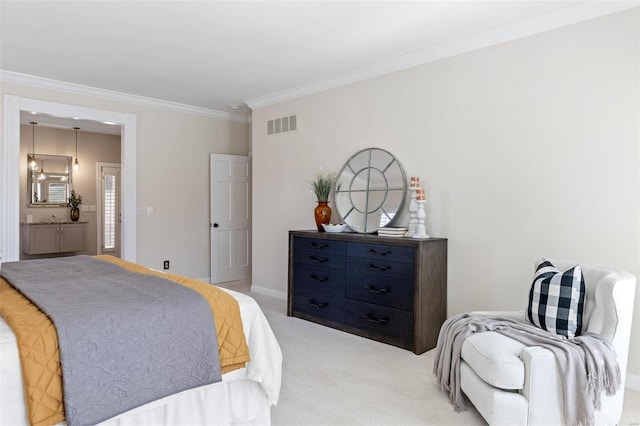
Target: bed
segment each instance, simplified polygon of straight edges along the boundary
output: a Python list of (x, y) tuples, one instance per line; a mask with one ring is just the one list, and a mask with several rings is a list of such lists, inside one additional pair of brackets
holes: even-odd
[[(108, 419), (101, 424), (114, 426), (139, 425), (266, 425), (270, 424), (270, 407), (278, 402), (281, 380), (282, 355), (277, 341), (263, 313), (255, 301), (249, 296), (227, 289), (220, 289), (235, 299), (238, 303), (242, 325), (249, 352), (250, 360), (244, 367), (222, 374), (221, 381), (176, 393), (148, 403)], [(16, 335), (6, 321), (0, 316), (0, 424), (15, 425), (29, 425)]]

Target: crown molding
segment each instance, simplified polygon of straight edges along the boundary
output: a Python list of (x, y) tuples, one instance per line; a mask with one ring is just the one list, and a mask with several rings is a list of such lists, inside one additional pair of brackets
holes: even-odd
[(108, 90), (66, 82), (44, 78), (36, 76), (8, 71), (4, 70), (0, 70), (0, 81), (36, 87), (81, 95), (96, 97), (109, 100), (129, 103), (186, 113), (201, 115), (208, 117), (244, 123), (250, 123), (250, 116), (246, 116), (241, 114), (236, 114), (189, 105), (152, 98)]
[(386, 61), (352, 71), (326, 78), (304, 85), (245, 101), (250, 108), (254, 109), (313, 94), (368, 79), (417, 66), (491, 46), (562, 27), (617, 12), (640, 6), (640, 0), (632, 1), (584, 1), (574, 2), (556, 10), (484, 32), (467, 36), (456, 40), (427, 48)]

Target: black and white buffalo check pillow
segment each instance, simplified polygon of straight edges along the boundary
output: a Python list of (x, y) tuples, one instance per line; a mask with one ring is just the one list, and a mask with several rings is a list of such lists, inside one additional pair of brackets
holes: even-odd
[(581, 268), (577, 265), (564, 272), (560, 272), (549, 260), (543, 259), (536, 269), (530, 291), (527, 315), (530, 322), (539, 327), (550, 332), (570, 338), (580, 335), (581, 333), (585, 293), (585, 286)]

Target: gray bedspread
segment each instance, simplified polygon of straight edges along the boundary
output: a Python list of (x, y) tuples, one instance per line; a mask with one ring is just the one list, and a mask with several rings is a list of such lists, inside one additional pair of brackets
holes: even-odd
[(94, 424), (159, 398), (187, 389), (220, 381), (221, 377), (216, 329), (210, 306), (197, 292), (166, 279), (128, 271), (116, 265), (87, 256), (75, 256), (62, 258), (2, 263), (1, 275), (50, 317), (57, 329), (63, 378), (65, 414), (69, 426)]

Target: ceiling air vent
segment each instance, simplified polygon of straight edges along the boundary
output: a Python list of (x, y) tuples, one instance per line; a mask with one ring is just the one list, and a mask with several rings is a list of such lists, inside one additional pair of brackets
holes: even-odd
[(297, 115), (291, 115), (284, 117), (275, 119), (267, 121), (267, 135), (273, 135), (297, 130)]

